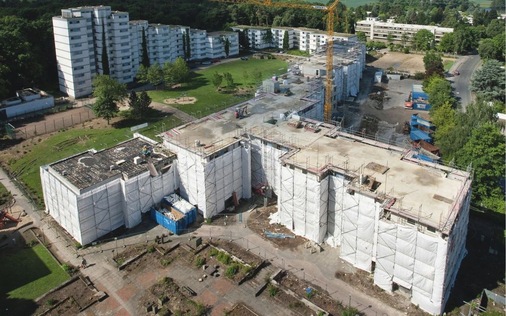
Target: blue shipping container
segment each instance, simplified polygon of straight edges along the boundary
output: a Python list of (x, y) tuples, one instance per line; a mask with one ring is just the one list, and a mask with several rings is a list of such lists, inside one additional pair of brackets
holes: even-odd
[(162, 199), (162, 205), (169, 207), (178, 211), (185, 215), (186, 224), (189, 226), (196, 221), (197, 217), (197, 212), (196, 207), (191, 204), (176, 194), (174, 193), (166, 196)]
[(172, 213), (176, 211), (174, 211), (163, 209), (159, 211), (154, 208), (151, 208), (151, 217), (160, 225), (177, 235), (181, 235), (187, 227), (185, 218), (181, 213), (179, 218), (178, 214)]

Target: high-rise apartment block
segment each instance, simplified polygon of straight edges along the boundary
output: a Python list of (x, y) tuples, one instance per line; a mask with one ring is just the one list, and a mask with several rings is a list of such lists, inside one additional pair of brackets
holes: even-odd
[[(212, 39), (215, 35), (208, 35), (206, 30), (192, 29), (188, 26), (152, 24), (145, 20), (130, 21), (128, 12), (112, 11), (110, 6), (93, 6), (62, 9), (61, 16), (53, 17), (53, 26), (60, 90), (74, 99), (92, 94), (92, 80), (95, 75), (104, 73), (104, 68), (109, 69), (109, 75), (122, 83), (128, 83), (134, 80), (143, 57), (143, 44), (145, 40), (150, 63), (163, 64), (167, 62), (172, 62), (178, 57), (184, 57), (189, 60), (201, 60), (212, 58), (227, 57), (224, 50), (224, 45), (221, 45), (222, 52), (217, 52), (215, 47), (211, 47)], [(238, 34), (229, 32), (226, 36), (229, 40), (229, 56), (238, 55)], [(188, 49), (184, 47), (185, 39), (189, 39)]]

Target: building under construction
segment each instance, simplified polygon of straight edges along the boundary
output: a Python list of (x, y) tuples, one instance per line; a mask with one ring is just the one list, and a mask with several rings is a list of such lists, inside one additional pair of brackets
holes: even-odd
[[(140, 221), (140, 215), (162, 197), (178, 189), (181, 196), (197, 207), (203, 218), (210, 218), (222, 212), (230, 202), (250, 198), (254, 191), (268, 189), (277, 199), (276, 221), (298, 234), (316, 243), (324, 243), (340, 248), (340, 257), (356, 267), (372, 273), (376, 285), (389, 292), (399, 289), (409, 294), (412, 302), (431, 314), (440, 314), (446, 304), (461, 262), (466, 253), (465, 247), (471, 191), (470, 173), (418, 159), (414, 151), (343, 132), (340, 126), (314, 119), (322, 116), (324, 99), (321, 78), (303, 76), (292, 70), (283, 79), (283, 85), (292, 93), (259, 93), (255, 98), (226, 110), (162, 133), (163, 145), (158, 147), (141, 139), (133, 140), (135, 146), (122, 144), (99, 153), (84, 153), (41, 168), (41, 174), (47, 211), (80, 242), (86, 243), (102, 233), (123, 224), (130, 227)], [(151, 147), (154, 156), (145, 156), (144, 145)]]

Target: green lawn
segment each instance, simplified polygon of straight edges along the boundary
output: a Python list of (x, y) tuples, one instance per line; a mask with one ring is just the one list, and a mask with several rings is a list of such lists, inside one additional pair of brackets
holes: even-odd
[(445, 59), (447, 60), (443, 60), (443, 62), (444, 70), (447, 71), (452, 67), (455, 62), (455, 60), (451, 59)]
[[(9, 162), (9, 167), (37, 198), (37, 203), (42, 206), (43, 202), (39, 166), (45, 165), (84, 151), (93, 148), (99, 150), (113, 146), (117, 143), (132, 138), (133, 132), (129, 128), (140, 123), (124, 120), (116, 126), (109, 126), (105, 124), (99, 128), (89, 129), (72, 129), (62, 132), (56, 134), (46, 140), (34, 145), (31, 151), (24, 153), (20, 153), (20, 158)], [(147, 127), (137, 132), (154, 139), (155, 135), (181, 124), (180, 120), (172, 116), (166, 117), (158, 117), (155, 122), (150, 122)]]
[(6, 297), (10, 299), (23, 299), (32, 300), (38, 297), (67, 280), (69, 276), (59, 265), (50, 254), (42, 245), (39, 244), (30, 248), (24, 248), (12, 254), (3, 254), (0, 258), (0, 270), (2, 274), (0, 285), (0, 297)]
[(489, 8), (490, 6), (492, 1), (490, 0), (473, 0), (471, 1), (480, 5), (480, 7), (485, 8)]
[[(287, 72), (287, 62), (275, 59), (263, 60), (249, 58), (247, 61), (240, 60), (213, 65), (205, 69), (196, 71), (193, 76), (189, 84), (175, 90), (154, 90), (149, 92), (150, 97), (155, 101), (161, 103), (168, 98), (175, 98), (184, 96), (193, 97), (197, 99), (196, 103), (189, 105), (172, 105), (187, 113), (197, 117), (202, 117), (246, 100), (250, 99), (256, 88), (260, 83), (255, 81), (252, 75), (254, 71), (260, 71), (262, 75), (262, 79), (267, 79), (275, 74), (279, 75)], [(237, 88), (243, 90), (248, 90), (248, 93), (238, 96), (233, 93), (223, 92), (218, 92), (211, 82), (212, 75), (217, 72), (222, 73), (229, 72), (232, 76)]]
[[(367, 4), (377, 2), (379, 2), (379, 0), (341, 0), (343, 1), (339, 1), (347, 6), (345, 7), (353, 8), (351, 7), (356, 7)], [(327, 0), (308, 0), (305, 2), (315, 3), (319, 3), (324, 5), (328, 4), (329, 1)]]

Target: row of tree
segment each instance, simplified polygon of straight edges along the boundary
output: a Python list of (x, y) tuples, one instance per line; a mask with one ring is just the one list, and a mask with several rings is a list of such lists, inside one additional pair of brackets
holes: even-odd
[(170, 87), (171, 86), (178, 83), (185, 83), (189, 80), (190, 76), (190, 70), (187, 64), (182, 57), (178, 57), (173, 63), (167, 62), (162, 66), (156, 63), (151, 65), (147, 67), (142, 63), (139, 67), (138, 72), (136, 77), (139, 82), (152, 84), (153, 86), (157, 87), (164, 84)]
[(424, 59), (427, 78), (424, 82), (424, 89), (429, 95), (429, 101), (432, 106), (430, 114), (432, 121), (436, 126), (435, 137), (435, 143), (440, 149), (446, 162), (464, 169), (468, 168), (473, 171), (474, 178), (473, 185), (473, 202), (504, 214), (505, 206), (505, 194), (500, 182), (504, 181), (505, 167), (504, 160), (505, 148), (504, 137), (501, 133), (501, 127), (497, 122), (497, 112), (504, 112), (505, 81), (504, 72), (501, 68), (501, 63), (496, 60), (487, 60), (481, 69), (476, 72), (472, 79), (471, 88), (477, 95), (477, 101), (471, 104), (463, 111), (457, 111), (457, 102), (452, 93), (452, 86), (442, 75), (442, 62), (436, 52), (427, 53)]
[(145, 91), (141, 92), (139, 96), (133, 89), (129, 94), (125, 85), (120, 83), (113, 79), (108, 75), (97, 75), (93, 81), (93, 86), (94, 90), (93, 94), (96, 99), (93, 109), (94, 113), (99, 117), (106, 119), (109, 125), (111, 119), (117, 116), (119, 112), (119, 105), (128, 98), (128, 105), (130, 110), (129, 114), (131, 118), (139, 120), (146, 118), (148, 114), (148, 110), (152, 100)]

